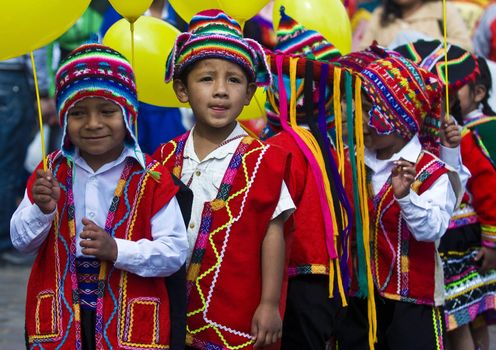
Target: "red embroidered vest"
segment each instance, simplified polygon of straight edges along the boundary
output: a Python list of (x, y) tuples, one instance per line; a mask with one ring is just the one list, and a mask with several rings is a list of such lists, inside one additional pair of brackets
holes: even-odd
[[(58, 202), (58, 220), (55, 218), (48, 236), (39, 250), (30, 275), (27, 291), (26, 318), (26, 330), (30, 348), (38, 345), (44, 349), (81, 349), (81, 337), (80, 310), (75, 263), (74, 208), (70, 206), (71, 200), (68, 196), (72, 191), (72, 170), (67, 164), (67, 160), (58, 152), (49, 156), (49, 166), (61, 186), (61, 196)], [(145, 278), (114, 268), (110, 262), (100, 262), (99, 293), (97, 304), (95, 335), (97, 349), (168, 349), (170, 328), (169, 309), (169, 301), (164, 278)], [(161, 172), (161, 178), (159, 183), (134, 160), (129, 163), (129, 176), (119, 181), (120, 195), (115, 197), (109, 212), (113, 212), (112, 228), (114, 237), (128, 240), (151, 239), (151, 219), (175, 194), (177, 190), (168, 171), (147, 156), (146, 161), (147, 170)], [(28, 183), (29, 194), (32, 200), (30, 190), (36, 178), (33, 174)]]
[[(288, 151), (291, 155), (290, 175), (287, 182), (289, 191), (296, 205), (296, 210), (293, 215), (293, 220), (285, 228), (294, 231), (289, 259), (289, 277), (306, 274), (328, 274), (330, 259), (326, 244), (325, 223), (321, 214), (322, 210), (319, 198), (318, 189), (312, 170), (304, 155), (292, 137), (286, 131), (282, 131), (267, 140), (267, 144), (276, 145)], [(349, 197), (352, 198), (352, 186), (351, 171), (346, 164), (345, 173), (347, 177), (345, 188)]]
[[(274, 146), (270, 146), (250, 137), (244, 137), (234, 154), (220, 186), (218, 195), (213, 201), (205, 203), (199, 232), (188, 271), (187, 343), (195, 348), (236, 349), (253, 349), (253, 341), (251, 335), (251, 322), (261, 297), (261, 253), (262, 243), (272, 215), (277, 205), (280, 195), (281, 184), (286, 175), (289, 158), (282, 150)], [(159, 160), (180, 179), (181, 173), (184, 147), (188, 133), (158, 148), (153, 157)], [(280, 304), (281, 318), (284, 313), (286, 282), (285, 276)]]
[[(401, 217), (400, 205), (396, 202), (390, 180), (389, 180), (374, 199), (374, 207), (371, 224), (373, 232), (371, 253), (373, 278), (379, 294), (386, 298), (418, 304), (435, 305), (436, 283), (436, 277), (441, 274), (436, 246), (434, 242), (423, 242), (417, 241), (409, 230), (406, 223)], [(412, 188), (417, 194), (421, 194), (428, 189), (442, 175), (449, 171), (443, 162), (430, 153), (423, 151), (419, 157), (416, 165), (417, 173), (415, 182), (412, 184)]]

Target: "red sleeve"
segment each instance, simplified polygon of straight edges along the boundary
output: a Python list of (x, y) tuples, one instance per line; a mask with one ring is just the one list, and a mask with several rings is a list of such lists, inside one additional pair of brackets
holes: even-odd
[(482, 231), (482, 244), (491, 247), (496, 247), (496, 170), (489, 160), (484, 154), (477, 144), (472, 132), (468, 132), (462, 139), (461, 147), (463, 163), (468, 168), (472, 175), (467, 184), (467, 189), (472, 198), (472, 204), (478, 216)]
[(294, 202), (296, 207), (298, 207), (302, 197), (306, 181), (306, 170), (308, 166), (304, 156), (292, 138), (286, 132), (282, 132), (266, 140), (266, 143), (272, 145), (276, 146), (287, 151), (291, 156), (290, 164), (287, 175), (285, 179), (288, 190)]

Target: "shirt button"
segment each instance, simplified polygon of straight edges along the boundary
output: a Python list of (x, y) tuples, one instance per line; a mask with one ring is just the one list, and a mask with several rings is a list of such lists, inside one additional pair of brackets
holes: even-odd
[(201, 175), (201, 171), (197, 170), (195, 173), (196, 176), (200, 176)]
[(95, 215), (95, 213), (94, 212), (90, 212), (89, 215), (89, 217), (93, 218)]
[(194, 223), (190, 223), (189, 226), (192, 230), (193, 229), (195, 228), (195, 224)]

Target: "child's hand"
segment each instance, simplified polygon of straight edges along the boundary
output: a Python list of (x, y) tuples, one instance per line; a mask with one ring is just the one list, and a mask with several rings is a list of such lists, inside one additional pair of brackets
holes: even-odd
[(81, 240), (80, 245), (83, 248), (82, 253), (86, 255), (92, 255), (101, 260), (115, 262), (118, 252), (117, 245), (113, 237), (110, 236), (105, 230), (98, 226), (92, 221), (83, 217), (82, 221), (84, 228), (80, 235)]
[(50, 170), (45, 171), (40, 169), (36, 173), (36, 179), (33, 186), (32, 191), (34, 203), (37, 205), (44, 214), (48, 214), (52, 213), (55, 209), (58, 201), (60, 197), (60, 187), (57, 181), (53, 176)]
[(395, 197), (399, 199), (404, 197), (409, 194), (411, 184), (413, 183), (416, 175), (415, 165), (405, 160), (400, 159), (394, 162), (395, 166), (392, 171), (392, 185)]
[(475, 258), (476, 261), (481, 261), (481, 265), (479, 269), (480, 273), (484, 274), (488, 272), (492, 269), (496, 269), (496, 249), (485, 247), (481, 247), (481, 248)]
[(461, 141), (461, 135), (460, 126), (456, 124), (455, 120), (451, 117), (448, 121), (444, 120), (442, 122), (440, 132), (440, 136), (442, 145), (449, 148), (455, 148), (459, 146)]
[(259, 348), (276, 343), (282, 336), (282, 322), (278, 305), (273, 305), (269, 303), (260, 303), (255, 313), (252, 322), (252, 335), (255, 341), (254, 348)]

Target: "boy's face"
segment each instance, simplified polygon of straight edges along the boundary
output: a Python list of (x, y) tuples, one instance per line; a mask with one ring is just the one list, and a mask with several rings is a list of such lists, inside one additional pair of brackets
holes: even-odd
[(124, 146), (124, 141), (127, 130), (124, 123), (123, 114), (121, 108), (115, 103), (102, 98), (92, 97), (78, 102), (69, 110), (67, 120), (67, 132), (72, 143), (79, 148), (80, 154), (95, 171), (103, 165), (116, 159), (120, 156)]
[(195, 64), (187, 77), (187, 85), (178, 79), (174, 80), (174, 89), (179, 100), (184, 103), (189, 102), (195, 116), (197, 126), (216, 130), (230, 129), (237, 118), (246, 104), (248, 105), (256, 89), (255, 83), (249, 83), (246, 75), (240, 66), (229, 61), (221, 59), (204, 59)]
[(365, 147), (372, 151), (376, 151), (378, 158), (384, 153), (388, 154), (392, 151), (396, 150), (399, 145), (404, 145), (405, 142), (403, 140), (397, 133), (393, 133), (388, 135), (384, 135), (378, 134), (376, 130), (373, 127), (369, 126), (369, 111), (372, 109), (373, 105), (369, 98), (362, 92), (362, 113), (363, 123), (364, 143)]

